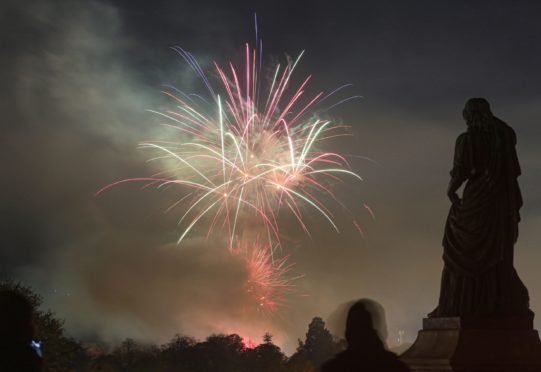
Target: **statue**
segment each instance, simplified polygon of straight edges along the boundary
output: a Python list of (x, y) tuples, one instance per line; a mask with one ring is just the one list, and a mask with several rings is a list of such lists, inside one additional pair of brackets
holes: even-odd
[[(518, 236), (519, 210), (523, 203), (517, 179), (521, 172), (515, 148), (516, 138), (514, 130), (504, 122), (493, 115), (488, 102), (482, 98), (471, 98), (466, 104), (463, 113), (468, 129), (457, 138), (451, 177), (447, 193), (452, 203), (446, 223), (443, 244), (444, 269), (442, 275), (439, 305), (428, 317), (509, 317), (530, 315), (528, 291), (518, 276), (513, 265), (513, 248)], [(456, 192), (465, 181), (465, 185), (461, 199)]]
[[(443, 239), (444, 263), (438, 307), (423, 320), (423, 325), (414, 344), (400, 356), (413, 372), (433, 371), (438, 372), (450, 371), (473, 372), (482, 371), (515, 372), (541, 372), (541, 340), (533, 325), (534, 315), (530, 309), (528, 291), (516, 273), (513, 263), (513, 249), (518, 236), (519, 210), (523, 203), (517, 179), (521, 172), (516, 152), (516, 135), (512, 128), (492, 114), (488, 102), (482, 98), (474, 98), (467, 101), (463, 113), (468, 129), (457, 138), (451, 177), (447, 193), (452, 203), (447, 220)], [(461, 199), (456, 193), (465, 182)]]

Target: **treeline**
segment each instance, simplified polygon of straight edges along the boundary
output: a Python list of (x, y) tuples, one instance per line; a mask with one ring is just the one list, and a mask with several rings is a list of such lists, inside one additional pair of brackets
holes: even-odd
[(123, 371), (138, 371), (143, 372), (154, 371), (203, 372), (211, 371), (234, 372), (250, 372), (254, 371), (269, 372), (307, 372), (316, 371), (316, 367), (342, 349), (342, 343), (334, 339), (326, 328), (322, 319), (316, 317), (311, 322), (304, 341), (299, 340), (297, 351), (289, 358), (272, 341), (272, 336), (268, 333), (263, 336), (263, 342), (252, 348), (246, 347), (241, 337), (235, 334), (227, 335), (211, 335), (204, 341), (198, 342), (190, 337), (177, 335), (169, 343), (159, 346), (138, 344), (129, 338), (111, 352), (103, 355), (95, 356), (91, 362), (91, 370), (112, 372)]
[(167, 343), (162, 345), (139, 343), (131, 339), (127, 339), (117, 346), (109, 350), (98, 347), (85, 347), (81, 342), (66, 336), (63, 327), (63, 322), (55, 318), (52, 312), (39, 310), (42, 299), (29, 288), (15, 282), (0, 282), (0, 290), (14, 290), (24, 295), (32, 304), (35, 310), (35, 321), (36, 339), (42, 342), (41, 350), (47, 370), (51, 372), (86, 371), (129, 372), (207, 372), (211, 371), (224, 372), (309, 372), (316, 371), (318, 366), (344, 348), (344, 342), (334, 338), (326, 328), (323, 320), (316, 316), (310, 323), (304, 340), (300, 340), (296, 352), (288, 358), (272, 340), (272, 335), (267, 333), (262, 338), (262, 343), (254, 347), (247, 347), (240, 335), (211, 335), (201, 342), (189, 336), (177, 335)]

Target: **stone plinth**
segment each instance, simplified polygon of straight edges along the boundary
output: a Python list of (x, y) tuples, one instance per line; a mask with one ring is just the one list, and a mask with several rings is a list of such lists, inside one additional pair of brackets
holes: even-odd
[(401, 359), (410, 366), (412, 372), (441, 372), (445, 371), (466, 372), (541, 372), (541, 343), (537, 331), (533, 329), (533, 313), (532, 316), (520, 318), (427, 318), (423, 319), (423, 329), (419, 331), (416, 341), (408, 350), (401, 355)]

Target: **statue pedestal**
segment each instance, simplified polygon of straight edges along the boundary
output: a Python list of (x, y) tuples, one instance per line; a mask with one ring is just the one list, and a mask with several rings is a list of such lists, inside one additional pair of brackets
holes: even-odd
[(399, 357), (410, 366), (412, 372), (441, 372), (445, 371), (472, 372), (541, 372), (541, 343), (537, 331), (533, 329), (533, 313), (532, 316), (517, 318), (467, 318), (455, 317), (427, 318), (423, 319), (423, 329), (419, 331), (418, 336), (414, 344)]

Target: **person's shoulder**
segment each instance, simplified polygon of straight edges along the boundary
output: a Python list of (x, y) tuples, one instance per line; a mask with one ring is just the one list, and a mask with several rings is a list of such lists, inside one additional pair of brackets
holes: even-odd
[(391, 365), (390, 368), (392, 367), (393, 368), (389, 371), (396, 372), (410, 372), (410, 370), (408, 366), (394, 353), (389, 351), (386, 351), (387, 357), (387, 359)]
[(354, 371), (356, 372), (365, 371), (376, 372), (374, 371), (397, 372), (410, 372), (409, 367), (399, 359), (397, 355), (389, 351), (381, 350), (369, 355), (360, 355), (352, 350), (347, 350), (338, 354), (332, 359), (324, 363), (320, 368), (320, 372), (344, 372)]
[(43, 363), (41, 359), (30, 346), (26, 347), (20, 347), (12, 345), (4, 346), (0, 352), (0, 371), (14, 371), (37, 372), (44, 371)]
[(364, 358), (357, 353), (351, 350), (345, 350), (335, 355), (333, 358), (322, 364), (319, 370), (321, 372), (349, 372), (365, 370), (362, 368), (365, 364)]

